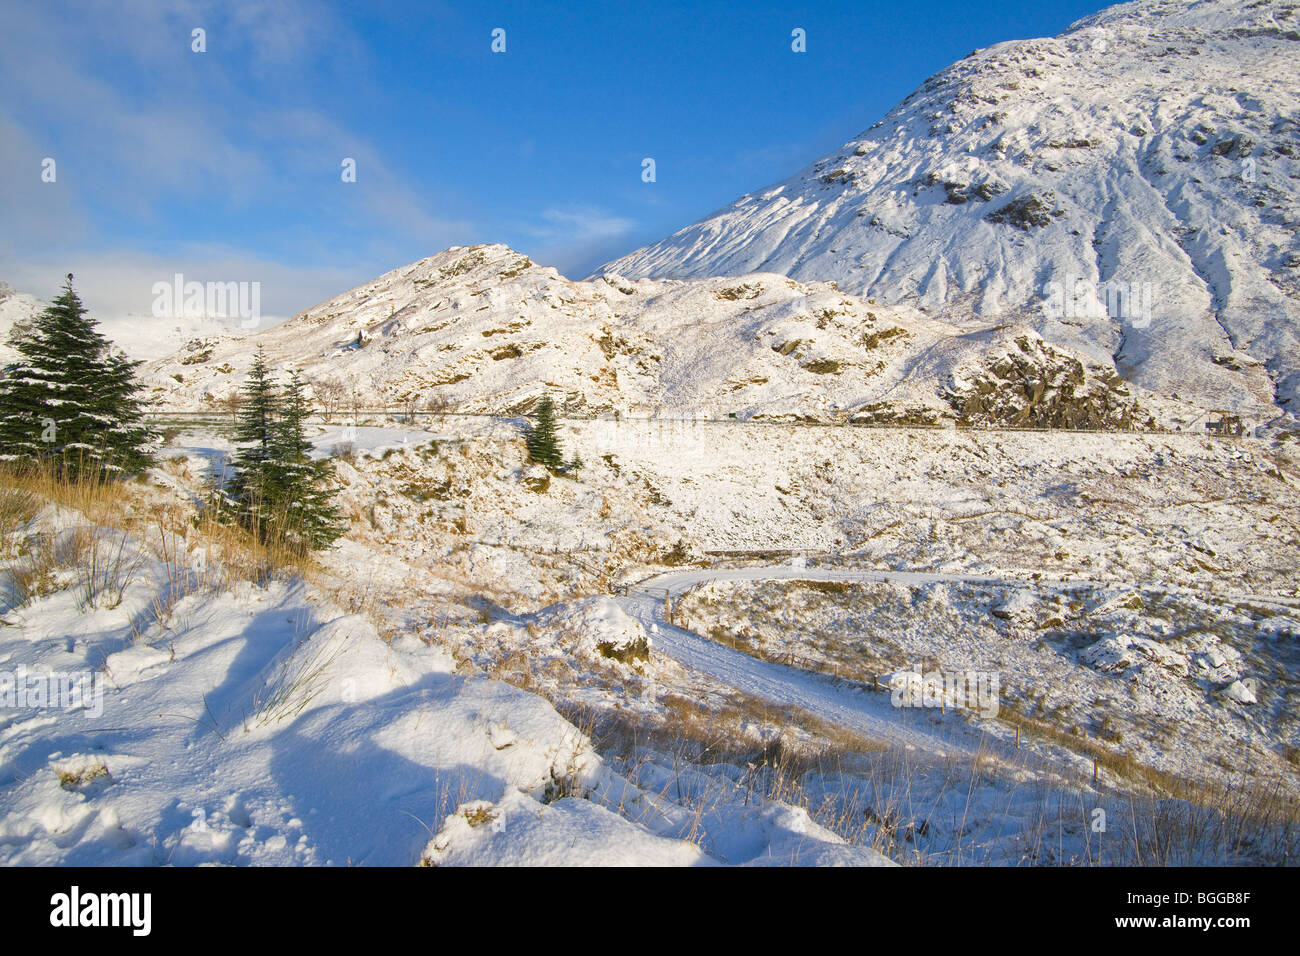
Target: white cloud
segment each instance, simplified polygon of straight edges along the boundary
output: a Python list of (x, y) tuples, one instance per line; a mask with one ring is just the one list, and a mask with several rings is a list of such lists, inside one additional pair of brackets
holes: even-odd
[(524, 227), (524, 231), (539, 238), (553, 241), (580, 242), (595, 239), (607, 239), (625, 235), (636, 226), (633, 220), (612, 215), (596, 207), (573, 207), (568, 209), (548, 208), (541, 213), (542, 223)]
[(358, 263), (346, 269), (335, 267), (301, 267), (259, 260), (227, 248), (197, 246), (166, 257), (136, 252), (80, 253), (25, 260), (6, 267), (4, 278), (16, 289), (48, 300), (56, 295), (68, 271), (74, 274), (74, 287), (94, 318), (105, 322), (133, 318), (152, 321), (153, 285), (158, 282), (172, 282), (175, 274), (182, 273), (186, 281), (213, 282), (259, 282), (264, 326), (282, 320), (363, 282), (384, 270), (371, 263)]
[(554, 266), (567, 276), (579, 278), (597, 264), (611, 258), (611, 250), (621, 249), (626, 236), (636, 228), (635, 220), (613, 215), (597, 206), (572, 206), (564, 208), (553, 207), (543, 210), (538, 221), (521, 224), (516, 227), (517, 234), (523, 238), (516, 245), (537, 262)]
[[(7, 91), (0, 117), (0, 156), (7, 174), (0, 186), (0, 277), (40, 293), (78, 263), (128, 262), (135, 271), (238, 273), (264, 267), (294, 288), (293, 276), (354, 274), (357, 260), (377, 262), (383, 272), (395, 264), (478, 239), (471, 223), (435, 214), (437, 200), (385, 160), (384, 150), (296, 93), (311, 82), (321, 61), (365, 66), (362, 47), (339, 22), (321, 22), (328, 13), (293, 2), (190, 3), (165, 7), (137, 0), (86, 9), (71, 17), (54, 5), (0, 5), (0, 87)], [(178, 208), (193, 216), (251, 213), (236, 240), (262, 252), (226, 250), (208, 262), (195, 257), (205, 246), (172, 244), (173, 256), (162, 238), (135, 252), (117, 237), (118, 219), (134, 234), (175, 221)], [(119, 288), (105, 304), (113, 310), (130, 309), (135, 281), (102, 275), (103, 287)], [(48, 155), (58, 162), (58, 183), (40, 183), (40, 159)], [(267, 260), (307, 259), (348, 265), (304, 270)], [(189, 52), (191, 27), (208, 30), (208, 53)], [(340, 163), (345, 156), (357, 160), (357, 183), (342, 183)], [(200, 220), (180, 234), (196, 238), (216, 231)], [(286, 307), (302, 308), (298, 295), (284, 295)], [(143, 75), (150, 80), (146, 89), (131, 85)], [(330, 228), (313, 229), (323, 219)]]

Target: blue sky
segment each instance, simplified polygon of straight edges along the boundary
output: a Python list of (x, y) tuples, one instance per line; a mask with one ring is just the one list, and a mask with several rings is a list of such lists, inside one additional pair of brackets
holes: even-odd
[[(0, 18), (0, 278), (41, 296), (53, 295), (62, 274), (72, 269), (90, 306), (112, 313), (148, 312), (152, 283), (180, 271), (190, 280), (261, 281), (264, 311), (285, 316), (384, 272), (452, 245), (503, 241), (576, 279), (607, 260), (688, 224), (747, 191), (784, 178), (867, 128), (929, 76), (972, 50), (1005, 40), (1052, 35), (1101, 7), (1093, 0), (1044, 0), (784, 3), (301, 3), (294, 0), (154, 3), (118, 0), (104, 3), (4, 3)], [(791, 30), (806, 30), (807, 53), (791, 51)], [(492, 30), (505, 29), (506, 53), (491, 52)], [(356, 183), (343, 183), (340, 163), (356, 159)], [(195, 27), (206, 30), (206, 53), (191, 51)], [(656, 183), (641, 181), (645, 157), (656, 160)], [(56, 182), (41, 182), (43, 159), (55, 159)]]

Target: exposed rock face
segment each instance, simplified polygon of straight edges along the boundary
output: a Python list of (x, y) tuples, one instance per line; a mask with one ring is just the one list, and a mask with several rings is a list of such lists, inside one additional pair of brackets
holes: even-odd
[(1252, 705), (1259, 702), (1255, 693), (1244, 681), (1236, 680), (1223, 689), (1220, 695), (1227, 699), (1245, 705)]
[(913, 426), (932, 427), (940, 424), (940, 413), (933, 409), (914, 406), (898, 405), (887, 402), (878, 402), (864, 407), (853, 413), (851, 420), (854, 424), (886, 426)]
[(1022, 336), (1014, 341), (1018, 349), (991, 359), (987, 366), (970, 378), (955, 376), (945, 395), (961, 424), (1070, 429), (1150, 429), (1155, 424), (1151, 417), (1143, 413), (1130, 388), (1114, 371), (1095, 366), (1089, 369), (1079, 359), (1064, 355), (1037, 339)]
[(1033, 229), (1050, 225), (1054, 217), (1064, 215), (1064, 211), (1057, 206), (1054, 193), (1049, 191), (1042, 195), (1032, 194), (1026, 197), (1011, 200), (984, 217), (990, 222), (1010, 225), (1027, 232)]
[(1186, 677), (1189, 671), (1185, 656), (1169, 649), (1149, 639), (1127, 635), (1118, 635), (1102, 639), (1080, 652), (1079, 658), (1081, 662), (1101, 671), (1124, 673), (1131, 669), (1138, 670), (1154, 667), (1162, 668), (1169, 676)]

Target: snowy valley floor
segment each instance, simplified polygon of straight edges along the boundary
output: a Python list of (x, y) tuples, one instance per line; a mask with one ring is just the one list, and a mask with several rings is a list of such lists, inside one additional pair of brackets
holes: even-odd
[[(2, 492), (4, 624), (0, 628), (0, 709), (0, 860), (10, 863), (273, 864), (696, 863), (1121, 864), (1278, 862), (1295, 859), (1300, 742), (1295, 636), (1300, 629), (1300, 455), (1283, 447), (1173, 435), (1098, 435), (595, 421), (565, 422), (563, 441), (586, 465), (575, 477), (549, 476), (527, 465), (519, 422), (449, 416), (414, 428), (392, 422), (322, 427), (316, 447), (336, 458), (349, 537), (308, 565), (267, 573), (189, 523), (195, 496), (231, 447), (219, 427), (175, 433), (158, 467), (107, 504), (51, 503), (18, 487)], [(999, 675), (998, 714), (891, 706), (890, 679), (908, 668)], [(84, 675), (91, 706), (68, 710), (15, 695), (51, 674)]]

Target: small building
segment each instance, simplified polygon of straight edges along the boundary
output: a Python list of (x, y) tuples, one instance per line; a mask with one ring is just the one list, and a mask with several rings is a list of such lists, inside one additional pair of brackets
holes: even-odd
[(1253, 435), (1253, 429), (1236, 414), (1220, 410), (1216, 410), (1211, 412), (1205, 423), (1206, 432), (1226, 437), (1237, 437)]

